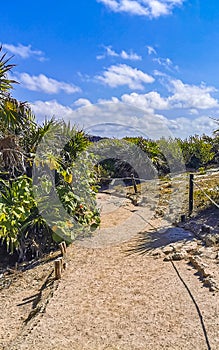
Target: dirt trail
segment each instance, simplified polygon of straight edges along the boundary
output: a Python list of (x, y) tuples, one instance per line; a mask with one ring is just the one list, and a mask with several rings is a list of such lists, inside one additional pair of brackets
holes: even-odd
[[(68, 247), (68, 266), (63, 275), (62, 279), (53, 285), (52, 294), (46, 296), (49, 301), (47, 306), (29, 320), (25, 326), (15, 333), (8, 328), (10, 341), (3, 336), (4, 340), (2, 344), (4, 350), (59, 350), (63, 349), (78, 350), (157, 350), (165, 349), (176, 350), (184, 349), (189, 350), (217, 350), (219, 346), (219, 303), (218, 292), (209, 292), (208, 288), (204, 287), (196, 271), (186, 260), (174, 261), (164, 261), (163, 256), (155, 253), (153, 257), (149, 252), (141, 251), (145, 254), (139, 254), (136, 244), (140, 238), (138, 231), (139, 223), (133, 207), (126, 203), (120, 204), (119, 219), (116, 223), (113, 211), (113, 204), (109, 211), (105, 210), (102, 231), (106, 238), (102, 241), (94, 237), (94, 244), (88, 239)], [(125, 233), (128, 226), (123, 227), (122, 214), (127, 224), (127, 204), (131, 218), (135, 220), (132, 229), (137, 229), (126, 243), (121, 241), (125, 238), (119, 231), (122, 226)], [(108, 229), (117, 232), (118, 243), (107, 245)], [(153, 226), (159, 227), (165, 224), (159, 219), (152, 219), (152, 225), (144, 223), (144, 231), (149, 232)], [(22, 302), (24, 295), (15, 295), (16, 303)], [(19, 306), (12, 302), (11, 309), (15, 313)], [(25, 295), (31, 297), (33, 291), (29, 290)], [(118, 219), (118, 209), (115, 214)], [(101, 245), (98, 249), (97, 243)]]
[(194, 270), (184, 261), (175, 262), (176, 267), (192, 294), (202, 315), (205, 328), (204, 330), (194, 302), (173, 267), (171, 262), (165, 262), (161, 259), (155, 259), (149, 256), (131, 255), (127, 256), (125, 252), (129, 246), (125, 244), (121, 246), (98, 249), (91, 249), (76, 247), (72, 247), (70, 254), (70, 264), (45, 312), (33, 328), (33, 330), (29, 329), (7, 348), (11, 350), (59, 350), (63, 349), (84, 350), (120, 349), (124, 350), (189, 349), (210, 349), (206, 343), (206, 335), (211, 345), (211, 349), (218, 349), (219, 339), (219, 312), (218, 295), (210, 292), (200, 282), (194, 274)]

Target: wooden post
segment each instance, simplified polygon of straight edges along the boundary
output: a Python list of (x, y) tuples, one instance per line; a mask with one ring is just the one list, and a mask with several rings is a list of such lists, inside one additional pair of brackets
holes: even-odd
[(62, 256), (65, 257), (67, 252), (66, 244), (64, 240), (63, 243), (62, 241), (59, 245), (61, 252)]
[(133, 174), (131, 174), (132, 182), (134, 189), (135, 193), (137, 193), (137, 187), (135, 179)]
[(186, 216), (187, 215), (183, 214), (181, 216), (181, 221), (183, 224), (186, 220)]
[(59, 258), (54, 261), (55, 267), (55, 279), (60, 279), (61, 277), (62, 270), (63, 264), (62, 258)]
[(194, 194), (193, 192), (194, 188), (194, 184), (193, 182), (194, 178), (194, 174), (190, 174), (189, 179), (189, 215), (191, 215), (193, 211), (193, 200)]

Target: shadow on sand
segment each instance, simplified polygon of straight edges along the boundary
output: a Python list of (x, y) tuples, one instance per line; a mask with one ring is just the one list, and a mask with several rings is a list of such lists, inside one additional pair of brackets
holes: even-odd
[(176, 227), (171, 227), (167, 228), (163, 228), (159, 230), (151, 232), (143, 232), (139, 233), (139, 237), (137, 237), (133, 243), (133, 247), (127, 250), (126, 253), (131, 254), (137, 253), (140, 254), (145, 254), (150, 251), (152, 251), (159, 248), (163, 248), (168, 245), (175, 243), (183, 243), (191, 241), (194, 237), (193, 233), (182, 228)]

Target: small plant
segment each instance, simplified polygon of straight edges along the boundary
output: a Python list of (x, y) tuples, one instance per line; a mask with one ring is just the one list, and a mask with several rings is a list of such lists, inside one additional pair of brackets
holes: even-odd
[(200, 167), (198, 170), (199, 175), (203, 175), (206, 174), (206, 171), (205, 167)]

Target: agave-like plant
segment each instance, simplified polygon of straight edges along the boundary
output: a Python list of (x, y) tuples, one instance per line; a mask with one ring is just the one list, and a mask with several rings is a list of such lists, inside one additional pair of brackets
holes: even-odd
[[(15, 65), (13, 64), (8, 64), (9, 60), (10, 62), (11, 57), (6, 59), (7, 53), (4, 53), (0, 59), (0, 97), (1, 99), (7, 97), (8, 95), (9, 90), (12, 89), (13, 85), (12, 84), (17, 82), (11, 79), (8, 79), (7, 75), (10, 71)], [(0, 53), (2, 50), (2, 44), (0, 47)]]

